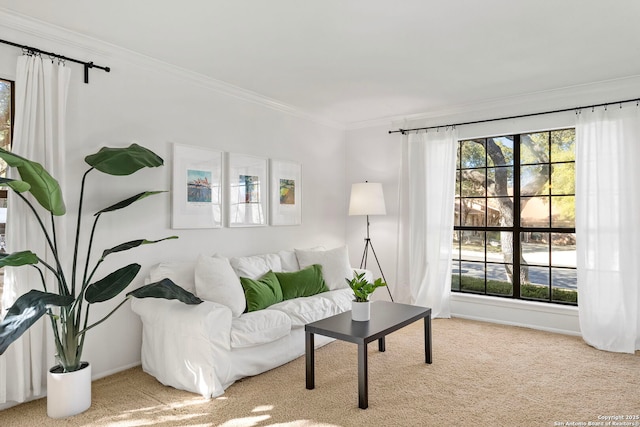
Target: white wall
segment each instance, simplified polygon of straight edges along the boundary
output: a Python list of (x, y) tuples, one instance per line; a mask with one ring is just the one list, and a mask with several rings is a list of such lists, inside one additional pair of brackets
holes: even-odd
[[(119, 243), (140, 238), (156, 239), (177, 234), (180, 239), (146, 246), (108, 258), (98, 276), (131, 262), (139, 262), (144, 267), (132, 286), (139, 286), (150, 266), (160, 261), (194, 259), (199, 253), (228, 255), (256, 254), (296, 247), (300, 248), (323, 245), (329, 248), (344, 244), (346, 229), (346, 202), (344, 130), (324, 124), (295, 111), (288, 112), (259, 98), (143, 57), (51, 28), (20, 21), (0, 31), (1, 38), (112, 67), (111, 73), (92, 69), (89, 84), (83, 84), (83, 66), (70, 64), (72, 71), (68, 111), (67, 176), (68, 185), (66, 198), (69, 223), (74, 224), (80, 177), (87, 168), (82, 158), (104, 146), (123, 146), (135, 141), (153, 150), (165, 160), (165, 167), (141, 171), (130, 177), (111, 177), (93, 171), (89, 176), (85, 219), (92, 219), (93, 212), (144, 190), (170, 189), (172, 142), (270, 158), (294, 160), (301, 163), (304, 187), (302, 226), (184, 230), (170, 230), (170, 194), (164, 194), (143, 200), (122, 211), (101, 216), (94, 254)], [(89, 333), (83, 358), (92, 362), (94, 378), (140, 363), (141, 323), (126, 304), (118, 313)], [(14, 79), (19, 49), (0, 44), (0, 77)], [(95, 320), (117, 304), (108, 302), (91, 310)], [(88, 233), (90, 226), (88, 222), (84, 229)]]
[[(590, 105), (619, 100), (634, 99), (640, 96), (640, 77), (636, 77), (569, 88), (509, 99), (492, 101), (479, 105), (462, 106), (448, 111), (438, 111), (405, 120), (399, 118), (392, 123), (365, 123), (347, 130), (347, 183), (361, 182), (365, 180), (383, 182), (388, 215), (382, 217), (371, 217), (371, 237), (395, 299), (404, 302), (410, 302), (408, 286), (396, 282), (397, 229), (398, 214), (398, 185), (401, 133), (389, 134), (392, 129), (451, 124)], [(531, 327), (565, 333), (579, 334), (577, 308), (475, 296), (452, 294), (452, 315), (462, 317)], [(573, 126), (575, 122), (575, 112), (564, 113), (470, 125), (457, 127), (461, 139)], [(347, 238), (352, 260), (362, 253), (361, 244), (365, 231), (363, 217), (352, 217), (348, 219)], [(385, 294), (379, 291), (373, 295), (377, 298), (384, 298)]]
[[(347, 132), (347, 181), (349, 194), (351, 184), (365, 181), (382, 183), (386, 206), (387, 216), (369, 216), (371, 241), (383, 273), (389, 285), (389, 289), (395, 301), (408, 301), (408, 297), (403, 299), (401, 294), (407, 290), (397, 287), (396, 279), (397, 222), (398, 212), (398, 175), (400, 164), (399, 138), (387, 134), (389, 126), (376, 126)], [(364, 239), (366, 235), (366, 216), (349, 216), (347, 222), (347, 242), (351, 260), (359, 265), (364, 251)], [(381, 277), (373, 252), (369, 251), (367, 261), (367, 268), (373, 272), (375, 277)], [(382, 299), (389, 300), (388, 292), (379, 288), (372, 296), (372, 300)]]

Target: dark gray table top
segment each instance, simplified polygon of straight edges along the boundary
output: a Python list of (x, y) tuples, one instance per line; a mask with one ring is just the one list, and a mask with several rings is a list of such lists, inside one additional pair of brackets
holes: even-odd
[(371, 317), (369, 321), (353, 321), (351, 311), (346, 312), (336, 315), (305, 325), (305, 332), (322, 335), (358, 344), (365, 344), (383, 337), (407, 325), (430, 315), (431, 309), (426, 307), (381, 301), (371, 302)]

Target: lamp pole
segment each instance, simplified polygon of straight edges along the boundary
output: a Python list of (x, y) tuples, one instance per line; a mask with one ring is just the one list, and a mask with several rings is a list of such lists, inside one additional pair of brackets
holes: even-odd
[(370, 234), (369, 229), (370, 228), (369, 215), (366, 215), (366, 230), (365, 245), (363, 254), (360, 265), (360, 269), (366, 269), (368, 256), (368, 249), (370, 248), (373, 253), (374, 257), (383, 280), (387, 285), (386, 287), (389, 295), (392, 302), (394, 302), (393, 298), (390, 291), (389, 287), (383, 272), (381, 266), (374, 248), (370, 238)]

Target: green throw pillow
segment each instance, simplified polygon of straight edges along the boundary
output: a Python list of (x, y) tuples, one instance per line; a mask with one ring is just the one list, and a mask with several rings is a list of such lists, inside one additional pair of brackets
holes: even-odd
[(246, 302), (246, 307), (245, 312), (250, 312), (260, 310), (279, 302), (283, 301), (283, 293), (278, 280), (274, 272), (270, 271), (257, 280), (249, 279), (250, 278), (240, 277), (240, 281), (244, 290)]
[(309, 296), (328, 291), (322, 275), (322, 266), (318, 264), (314, 264), (295, 272), (276, 272), (275, 274), (281, 286), (284, 300), (292, 299), (298, 297)]

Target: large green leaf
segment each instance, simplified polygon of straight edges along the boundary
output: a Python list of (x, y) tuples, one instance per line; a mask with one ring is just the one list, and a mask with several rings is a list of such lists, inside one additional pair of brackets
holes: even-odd
[(116, 296), (126, 288), (133, 280), (142, 266), (134, 263), (120, 269), (111, 273), (102, 279), (88, 286), (85, 293), (85, 298), (89, 303), (93, 303), (106, 301)]
[(59, 184), (44, 168), (41, 164), (29, 160), (0, 148), (0, 158), (4, 159), (9, 166), (17, 168), (22, 180), (30, 185), (29, 191), (43, 208), (55, 215), (59, 216), (65, 214), (66, 210), (61, 190)]
[(12, 307), (8, 310), (7, 314), (0, 324), (0, 355), (4, 353), (10, 344), (16, 340), (30, 327), (40, 318), (46, 313), (48, 306), (68, 306), (74, 302), (73, 297), (44, 292), (36, 290), (32, 290), (18, 298)]
[(85, 161), (94, 168), (106, 174), (122, 176), (132, 174), (144, 167), (157, 167), (163, 165), (163, 159), (158, 156), (153, 152), (135, 143), (125, 148), (113, 148), (103, 147), (97, 153), (85, 157)]
[(142, 245), (147, 244), (151, 244), (160, 242), (165, 240), (176, 239), (179, 237), (177, 236), (171, 236), (161, 239), (152, 241), (150, 240), (143, 239), (126, 242), (109, 249), (105, 250), (102, 255), (103, 260), (107, 256), (112, 253), (124, 251), (135, 248)]
[(143, 286), (127, 294), (127, 296), (132, 296), (138, 298), (152, 298), (175, 299), (187, 304), (194, 305), (204, 302), (199, 298), (177, 285), (169, 279), (165, 278), (160, 281)]
[(15, 267), (34, 264), (38, 264), (39, 261), (35, 253), (28, 251), (24, 251), (7, 254), (0, 254), (0, 268), (8, 266)]
[(107, 212), (109, 212), (125, 208), (126, 207), (137, 201), (153, 195), (166, 192), (167, 191), (147, 191), (135, 195), (131, 197), (121, 201), (115, 204), (101, 210), (95, 213), (94, 216)]
[(21, 193), (27, 191), (31, 188), (30, 184), (24, 181), (10, 179), (8, 178), (0, 178), (0, 186), (7, 186), (12, 189), (18, 193)]

